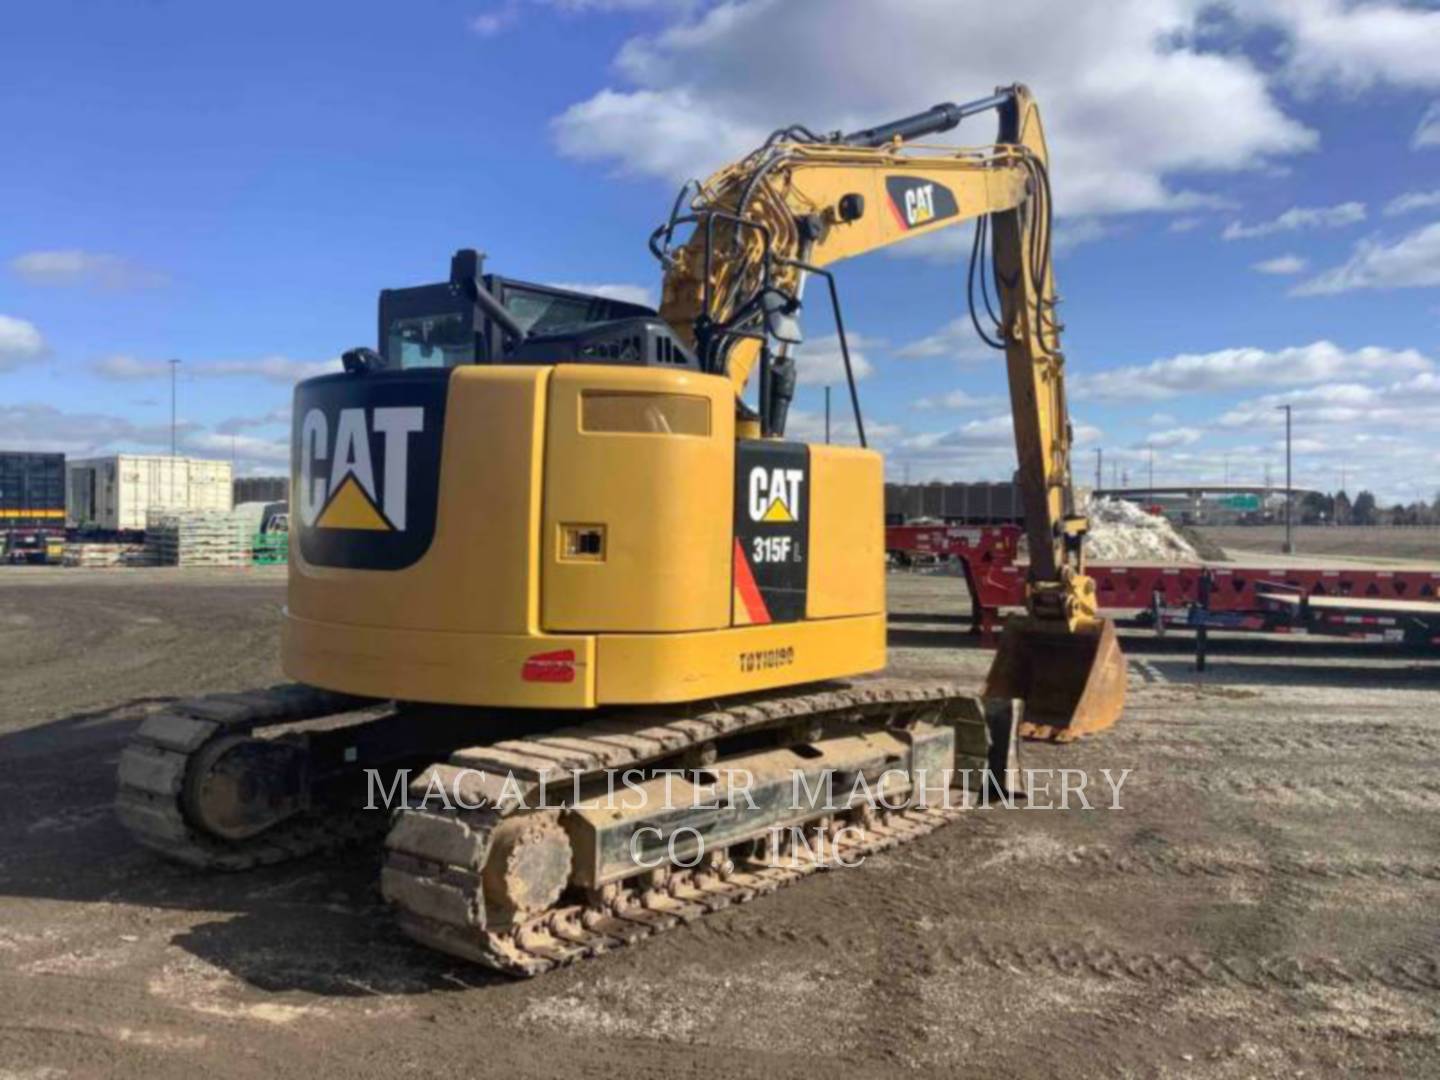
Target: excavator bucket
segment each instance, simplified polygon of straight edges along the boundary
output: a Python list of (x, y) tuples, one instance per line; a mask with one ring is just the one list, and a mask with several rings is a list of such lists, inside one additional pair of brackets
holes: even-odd
[(1061, 630), (1029, 617), (1018, 617), (1008, 620), (986, 681), (984, 695), (1023, 699), (1025, 706), (1020, 732), (1025, 738), (1065, 742), (1111, 727), (1122, 714), (1126, 690), (1126, 663), (1112, 622), (1102, 619), (1092, 628), (1076, 631)]

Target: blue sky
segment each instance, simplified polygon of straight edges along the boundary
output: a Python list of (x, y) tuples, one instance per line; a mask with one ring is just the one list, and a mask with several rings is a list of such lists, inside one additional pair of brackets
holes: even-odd
[[(1279, 402), (1295, 403), (1297, 483), (1372, 488), (1387, 499), (1433, 498), (1440, 481), (1440, 16), (1434, 5), (1330, 0), (1119, 0), (1097, 4), (991, 3), (737, 0), (729, 5), (633, 0), (277, 4), (51, 3), (7, 6), (0, 80), (0, 125), (10, 144), (0, 197), (0, 446), (64, 449), (72, 454), (169, 447), (168, 357), (180, 357), (182, 442), (193, 453), (236, 458), (243, 472), (284, 472), (289, 386), (355, 344), (372, 344), (377, 290), (443, 278), (453, 248), (479, 246), (497, 271), (536, 280), (658, 292), (658, 272), (644, 245), (681, 181), (747, 151), (772, 128), (797, 120), (821, 128), (865, 125), (1017, 80), (1033, 86), (1048, 121), (1061, 245), (1058, 265), (1083, 481), (1093, 476), (1093, 449), (1141, 480), (1153, 444), (1158, 480), (1281, 475)], [(910, 244), (839, 268), (848, 326), (868, 372), (860, 388), (894, 478), (1004, 478), (1013, 467), (1002, 368), (969, 333), (962, 284), (968, 234), (956, 229), (944, 242)], [(795, 429), (816, 432), (821, 386), (837, 368), (828, 311), (813, 305)], [(993, 137), (988, 118), (952, 137), (969, 144)]]

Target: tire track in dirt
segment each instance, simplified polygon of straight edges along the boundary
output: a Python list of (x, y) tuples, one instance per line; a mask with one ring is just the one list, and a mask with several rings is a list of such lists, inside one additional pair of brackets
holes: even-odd
[(1352, 809), (1374, 807), (1420, 811), (1440, 811), (1440, 782), (1388, 782), (1383, 774), (1366, 776), (1338, 776), (1321, 780), (1297, 778), (1280, 772), (1258, 771), (1214, 773), (1196, 772), (1168, 775), (1164, 779), (1165, 785), (1182, 785), (1212, 795), (1271, 806), (1320, 809)]
[(1050, 864), (1131, 875), (1225, 878), (1239, 877), (1256, 878), (1272, 877), (1305, 880), (1353, 882), (1440, 882), (1440, 859), (1368, 858), (1344, 861), (1321, 855), (1273, 858), (1247, 857), (1242, 854), (1191, 852), (1173, 850), (1120, 852), (1097, 845), (1079, 847), (1066, 852)]
[(1176, 953), (1142, 952), (1066, 941), (1021, 944), (973, 940), (968, 947), (945, 946), (950, 959), (957, 963), (969, 962), (1002, 973), (1105, 979), (1149, 985), (1168, 984), (1229, 986), (1265, 990), (1299, 990), (1311, 987), (1350, 987), (1378, 984), (1397, 991), (1427, 994), (1440, 992), (1440, 955), (1423, 953), (1365, 961), (1324, 955), (1278, 954), (1259, 956), (1216, 955), (1200, 952)]
[(1179, 735), (1152, 731), (1112, 740), (1117, 744), (1143, 746), (1148, 749), (1209, 751), (1217, 753), (1244, 752), (1271, 753), (1354, 753), (1358, 751), (1403, 751), (1440, 754), (1440, 737), (1391, 730), (1339, 731), (1333, 734), (1314, 733), (1307, 735), (1222, 730)]

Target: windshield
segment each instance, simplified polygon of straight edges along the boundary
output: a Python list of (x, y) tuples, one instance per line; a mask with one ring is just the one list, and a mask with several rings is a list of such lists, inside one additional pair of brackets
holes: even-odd
[(386, 354), (392, 365), (396, 363), (403, 369), (455, 366), (473, 361), (475, 346), (474, 333), (467, 313), (455, 312), (393, 319), (388, 325)]
[(525, 331), (536, 334), (543, 334), (592, 321), (595, 317), (592, 313), (595, 303), (593, 298), (585, 296), (567, 296), (545, 291), (526, 289), (507, 282), (503, 293), (503, 303)]

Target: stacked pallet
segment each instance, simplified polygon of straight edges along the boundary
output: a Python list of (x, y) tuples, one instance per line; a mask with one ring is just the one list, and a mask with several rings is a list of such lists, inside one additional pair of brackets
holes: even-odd
[(77, 541), (66, 544), (63, 560), (64, 566), (79, 567), (97, 567), (102, 568), (117, 567), (156, 566), (154, 552), (144, 543)]
[(227, 511), (151, 511), (147, 518), (146, 545), (151, 550), (157, 565), (184, 566), (247, 566), (251, 559), (251, 531), (246, 519)]

